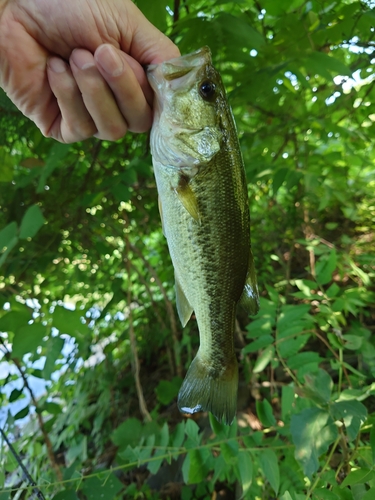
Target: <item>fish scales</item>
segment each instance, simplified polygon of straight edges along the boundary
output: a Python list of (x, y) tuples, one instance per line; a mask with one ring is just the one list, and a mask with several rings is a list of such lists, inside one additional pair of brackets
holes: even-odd
[(231, 111), (227, 103), (224, 89), (220, 76), (212, 66), (209, 49), (204, 48), (194, 53), (150, 68), (148, 76), (155, 93), (155, 114), (151, 137), (151, 149), (164, 234), (167, 240), (176, 278), (177, 308), (184, 327), (194, 310), (200, 334), (200, 348), (189, 369), (179, 394), (178, 405), (181, 411), (189, 413), (206, 410), (211, 411), (219, 421), (230, 424), (235, 415), (237, 398), (238, 370), (234, 347), (234, 329), (236, 308), (240, 300), (250, 312), (255, 313), (258, 307), (258, 297), (250, 245), (250, 227), (247, 188), (241, 152)]

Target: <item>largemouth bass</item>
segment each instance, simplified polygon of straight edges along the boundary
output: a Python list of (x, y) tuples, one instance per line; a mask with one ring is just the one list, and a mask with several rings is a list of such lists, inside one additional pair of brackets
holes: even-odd
[(181, 323), (185, 327), (194, 310), (200, 334), (200, 347), (188, 371), (178, 396), (178, 406), (181, 412), (209, 411), (221, 422), (230, 424), (235, 417), (237, 404), (238, 366), (234, 348), (234, 334), (236, 307), (240, 301), (252, 315), (258, 311), (258, 293), (250, 243), (250, 229), (247, 188), (243, 162), (235, 125), (220, 75), (213, 67), (209, 48), (205, 47), (195, 52), (148, 68), (148, 79), (155, 93), (153, 126), (151, 133), (151, 151), (158, 192), (162, 225), (175, 271), (176, 304)]

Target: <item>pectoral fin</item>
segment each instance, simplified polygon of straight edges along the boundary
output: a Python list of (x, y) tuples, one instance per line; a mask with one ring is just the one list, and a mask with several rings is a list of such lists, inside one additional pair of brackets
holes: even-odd
[(200, 224), (201, 222), (201, 217), (199, 211), (198, 202), (194, 192), (191, 188), (189, 184), (189, 180), (185, 175), (181, 175), (178, 186), (175, 189), (176, 194), (183, 205), (190, 215)]
[(178, 280), (176, 275), (175, 277), (176, 302), (177, 310), (178, 314), (183, 327), (185, 327), (190, 318), (193, 311), (192, 307), (188, 301)]
[(196, 159), (200, 164), (207, 163), (220, 151), (223, 135), (221, 131), (218, 127), (205, 127), (200, 130), (194, 131), (182, 131), (176, 134), (176, 136), (180, 142), (180, 147), (182, 151)]
[(249, 263), (245, 285), (244, 289), (240, 298), (239, 302), (244, 309), (251, 315), (255, 315), (259, 310), (259, 295), (257, 282), (255, 270), (253, 256), (250, 248)]

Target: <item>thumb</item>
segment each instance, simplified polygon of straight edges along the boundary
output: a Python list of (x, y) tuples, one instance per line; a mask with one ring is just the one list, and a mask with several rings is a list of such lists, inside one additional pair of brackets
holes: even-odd
[(141, 11), (131, 2), (128, 6), (128, 29), (130, 27), (132, 34), (132, 38), (129, 51), (129, 45), (122, 43), (126, 40), (129, 43), (127, 34), (120, 27), (120, 33), (121, 39), (120, 44), (121, 48), (135, 59), (142, 65), (155, 64), (180, 56), (180, 52), (176, 45), (166, 36), (147, 20)]

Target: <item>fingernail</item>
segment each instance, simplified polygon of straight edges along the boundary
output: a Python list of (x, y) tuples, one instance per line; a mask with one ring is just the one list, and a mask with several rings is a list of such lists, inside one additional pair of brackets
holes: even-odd
[(76, 66), (82, 70), (85, 70), (95, 66), (95, 65), (92, 54), (89, 52), (85, 50), (79, 49), (75, 49), (72, 53), (71, 58), (73, 62)]
[(96, 60), (103, 70), (111, 76), (116, 77), (122, 74), (124, 69), (123, 61), (119, 55), (114, 47), (108, 44), (104, 44), (98, 48), (95, 54)]
[(67, 65), (64, 61), (59, 58), (56, 57), (52, 57), (48, 59), (47, 64), (48, 66), (53, 72), (58, 73), (62, 73), (66, 71), (67, 69)]

